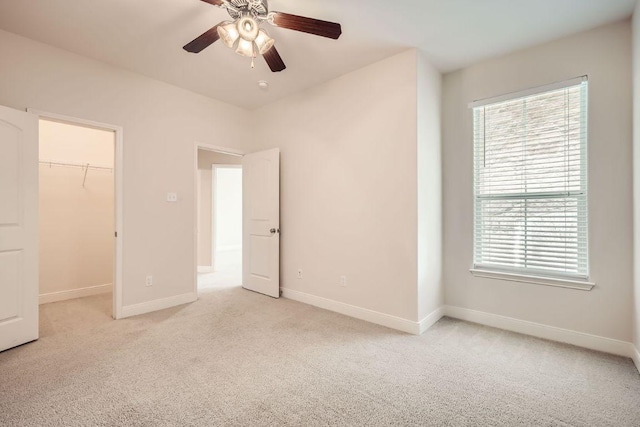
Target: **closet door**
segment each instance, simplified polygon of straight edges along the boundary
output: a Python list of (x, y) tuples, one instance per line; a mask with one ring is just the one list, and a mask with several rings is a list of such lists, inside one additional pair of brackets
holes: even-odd
[(38, 120), (35, 115), (0, 106), (0, 351), (20, 345), (38, 338), (38, 137)]

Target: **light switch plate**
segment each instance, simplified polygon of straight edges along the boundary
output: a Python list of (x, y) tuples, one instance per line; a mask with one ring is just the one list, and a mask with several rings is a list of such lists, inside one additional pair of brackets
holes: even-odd
[(168, 194), (167, 192), (167, 202), (177, 202), (178, 198), (177, 193), (173, 193), (169, 192)]

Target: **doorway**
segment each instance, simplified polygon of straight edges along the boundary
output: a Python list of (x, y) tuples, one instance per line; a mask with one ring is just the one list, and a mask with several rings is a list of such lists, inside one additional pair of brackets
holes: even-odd
[(242, 284), (242, 155), (226, 151), (222, 151), (203, 146), (197, 146), (197, 168), (196, 172), (197, 202), (197, 282), (198, 293), (221, 288), (238, 287)]
[(122, 128), (55, 114), (29, 110), (39, 116), (39, 196), (39, 298), (42, 336), (46, 336), (48, 326), (53, 330), (68, 329), (79, 323), (89, 325), (119, 317), (122, 305), (121, 295), (122, 213)]

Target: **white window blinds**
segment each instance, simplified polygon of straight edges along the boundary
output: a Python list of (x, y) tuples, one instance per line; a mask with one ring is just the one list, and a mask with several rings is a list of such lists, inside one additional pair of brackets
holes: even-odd
[(475, 199), (474, 236), (474, 268), (540, 275), (584, 278), (588, 277), (587, 205), (587, 79), (581, 78), (573, 81), (557, 84), (540, 90), (517, 94), (507, 100), (503, 98), (473, 104), (474, 126), (474, 195)]

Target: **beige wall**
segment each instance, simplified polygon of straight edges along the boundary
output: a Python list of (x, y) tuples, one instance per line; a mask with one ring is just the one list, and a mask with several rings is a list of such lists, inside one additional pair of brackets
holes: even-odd
[[(443, 104), (444, 206), (444, 275), (447, 304), (625, 341), (631, 341), (632, 259), (632, 187), (631, 141), (632, 137), (631, 106), (631, 28), (629, 20), (596, 29), (479, 64), (445, 75)], [(472, 265), (473, 219), (472, 115), (467, 105), (470, 101), (490, 97), (580, 76), (589, 75), (589, 245), (591, 278), (598, 285), (590, 292), (474, 277), (468, 272)]]
[[(418, 321), (418, 176), (418, 139), (417, 94), (418, 64), (416, 50), (411, 50), (336, 79), (258, 110), (254, 118), (263, 147), (281, 147), (281, 283), (284, 288), (348, 304), (413, 321)], [(439, 82), (436, 71), (424, 68), (422, 77), (429, 76), (428, 85), (438, 86)], [(436, 133), (430, 133), (424, 140), (438, 143)], [(340, 287), (340, 278), (347, 276), (347, 287)], [(440, 208), (437, 196), (432, 209), (437, 212)], [(303, 269), (303, 279), (297, 279), (297, 269)], [(424, 106), (437, 108), (438, 101)]]
[[(108, 284), (112, 284), (113, 268), (114, 218), (114, 176), (112, 171), (89, 169), (83, 188), (84, 170), (79, 168), (41, 165), (39, 169), (39, 264), (40, 295)], [(106, 131), (48, 121), (40, 121), (40, 161), (74, 163), (83, 163), (112, 168), (114, 156), (114, 132)]]
[(242, 161), (242, 157), (204, 150), (198, 150), (198, 192), (199, 196), (198, 201), (198, 266), (211, 266), (212, 262), (212, 176), (212, 164), (221, 164), (240, 165)]
[[(195, 141), (213, 144), (224, 139), (226, 147), (248, 150), (251, 131), (246, 127), (247, 111), (191, 92), (0, 30), (0, 104), (22, 110), (28, 107), (85, 119), (122, 126), (124, 139), (124, 201), (123, 236), (124, 272), (123, 295), (125, 306), (191, 293), (195, 288), (194, 260), (196, 256), (194, 175)], [(178, 203), (167, 203), (166, 192), (177, 192)], [(145, 277), (148, 273), (154, 276), (153, 286), (145, 287)]]
[(640, 349), (640, 2), (637, 3), (633, 18), (633, 74), (634, 78), (633, 87), (633, 109), (634, 113), (633, 124), (634, 131), (633, 144), (634, 190), (634, 264), (635, 268), (634, 287), (634, 343), (637, 349)]

